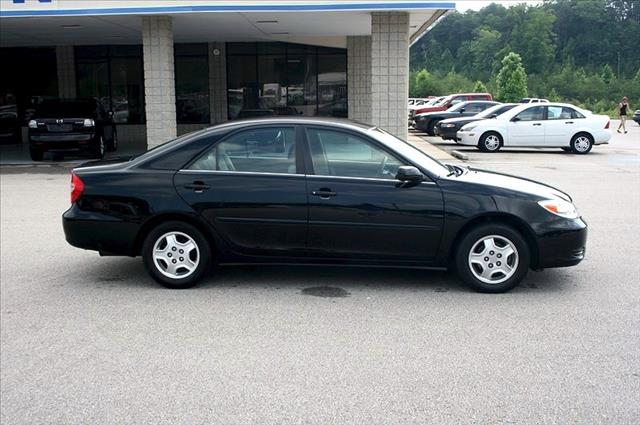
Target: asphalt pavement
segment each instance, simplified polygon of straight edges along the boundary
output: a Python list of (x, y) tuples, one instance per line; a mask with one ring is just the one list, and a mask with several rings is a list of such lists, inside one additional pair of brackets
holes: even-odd
[[(534, 178), (569, 192), (591, 228), (586, 259), (577, 267), (530, 272), (522, 285), (507, 295), (478, 294), (461, 285), (454, 273), (396, 270), (314, 267), (233, 267), (216, 270), (200, 287), (182, 292), (163, 289), (148, 278), (139, 259), (106, 257), (66, 245), (59, 216), (68, 207), (69, 178), (64, 169), (0, 168), (0, 419), (3, 424), (410, 424), (638, 424), (640, 418), (640, 128), (631, 122), (629, 135), (616, 135), (609, 146), (598, 146), (587, 156), (570, 155), (559, 150), (518, 150), (487, 154), (465, 147), (470, 165)], [(459, 147), (429, 139), (446, 152)]]

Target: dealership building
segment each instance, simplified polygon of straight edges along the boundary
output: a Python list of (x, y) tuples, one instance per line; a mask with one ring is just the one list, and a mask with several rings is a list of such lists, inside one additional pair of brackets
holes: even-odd
[(142, 149), (155, 146), (184, 133), (233, 119), (256, 110), (269, 110), (313, 116), (345, 117), (378, 125), (403, 138), (407, 136), (406, 112), (408, 92), (409, 48), (456, 4), (445, 1), (336, 1), (309, 1), (115, 0), (0, 0), (0, 109), (13, 107), (23, 125), (40, 102), (49, 98), (95, 97), (114, 115), (121, 149)]

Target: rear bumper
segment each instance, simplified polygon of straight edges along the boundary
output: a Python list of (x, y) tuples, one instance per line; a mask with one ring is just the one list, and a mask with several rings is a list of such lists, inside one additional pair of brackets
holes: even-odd
[(118, 219), (110, 215), (80, 210), (74, 203), (62, 216), (62, 223), (66, 241), (71, 245), (78, 248), (103, 252), (115, 255), (135, 256), (135, 239), (140, 228), (138, 223)]
[(586, 252), (586, 247), (588, 230), (587, 225), (581, 218), (573, 220), (559, 220), (543, 228), (536, 229), (538, 236), (538, 249), (539, 255), (537, 268), (541, 269), (545, 268), (564, 267), (576, 265), (584, 259)]

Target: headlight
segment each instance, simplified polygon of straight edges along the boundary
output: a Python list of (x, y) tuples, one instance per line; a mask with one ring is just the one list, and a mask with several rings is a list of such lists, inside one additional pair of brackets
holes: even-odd
[(552, 200), (547, 200), (539, 201), (538, 204), (543, 208), (549, 212), (555, 215), (566, 218), (571, 219), (579, 218), (579, 214), (576, 208), (572, 203), (559, 199), (554, 199)]
[(34, 129), (38, 127), (37, 124), (38, 123), (34, 120), (30, 120), (28, 123), (28, 127)]
[(475, 129), (477, 125), (466, 125), (461, 128), (461, 131), (471, 131)]
[(83, 124), (85, 128), (86, 127), (92, 127), (96, 124), (95, 123), (93, 119), (85, 119)]
[(452, 123), (446, 123), (439, 125), (443, 128), (452, 128), (456, 127), (456, 125)]

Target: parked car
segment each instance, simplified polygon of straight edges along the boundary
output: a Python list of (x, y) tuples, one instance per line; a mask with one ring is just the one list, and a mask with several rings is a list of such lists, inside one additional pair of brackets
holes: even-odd
[(593, 145), (607, 144), (611, 137), (609, 117), (602, 115), (596, 115), (570, 104), (549, 103), (544, 105), (538, 104), (524, 104), (516, 107), (494, 119), (487, 119), (470, 123), (462, 127), (457, 134), (457, 143), (464, 145), (476, 146), (481, 150), (488, 152), (496, 152), (502, 147), (556, 147), (578, 154), (585, 154), (591, 151)]
[(415, 128), (424, 132), (431, 136), (435, 135), (434, 131), (435, 127), (441, 120), (454, 117), (472, 116), (484, 110), (497, 104), (499, 102), (489, 101), (467, 101), (458, 103), (445, 111), (424, 113), (415, 116), (414, 121), (414, 128)]
[(636, 110), (635, 111), (632, 119), (637, 123), (640, 125), (640, 109)]
[(420, 107), (413, 110), (412, 117), (423, 113), (443, 111), (460, 102), (477, 100), (480, 101), (492, 101), (493, 99), (491, 94), (487, 93), (460, 93), (458, 94), (453, 94), (445, 97), (437, 103), (429, 106)]
[(520, 100), (519, 103), (546, 103), (550, 102), (546, 99), (534, 98), (524, 98)]
[(18, 109), (16, 104), (9, 104), (7, 105), (0, 106), (0, 143), (20, 143), (22, 136), (21, 124), (18, 115)]
[(44, 152), (53, 152), (59, 155), (71, 153), (87, 154), (95, 158), (102, 158), (106, 149), (114, 152), (117, 148), (117, 130), (112, 118), (112, 114), (107, 112), (96, 99), (55, 99), (43, 101), (38, 107), (28, 125), (29, 148), (32, 161), (42, 161)]
[[(168, 288), (188, 288), (203, 278), (212, 264), (296, 264), (426, 268), (443, 270), (454, 264), (463, 280), (479, 291), (498, 292), (509, 290), (522, 280), (529, 269), (577, 265), (584, 257), (588, 229), (568, 195), (557, 189), (530, 180), (479, 170), (442, 164), (411, 145), (378, 128), (346, 120), (278, 117), (243, 121), (234, 121), (186, 135), (125, 162), (90, 163), (72, 170), (71, 207), (62, 215), (66, 239), (71, 245), (109, 255), (141, 256), (149, 275)], [(275, 134), (283, 134), (284, 152), (276, 151)]]
[(501, 104), (499, 103), (475, 115), (456, 118), (445, 119), (439, 122), (434, 128), (434, 134), (445, 140), (456, 140), (457, 131), (466, 124), (477, 121), (494, 118), (504, 113), (518, 105), (516, 104)]

